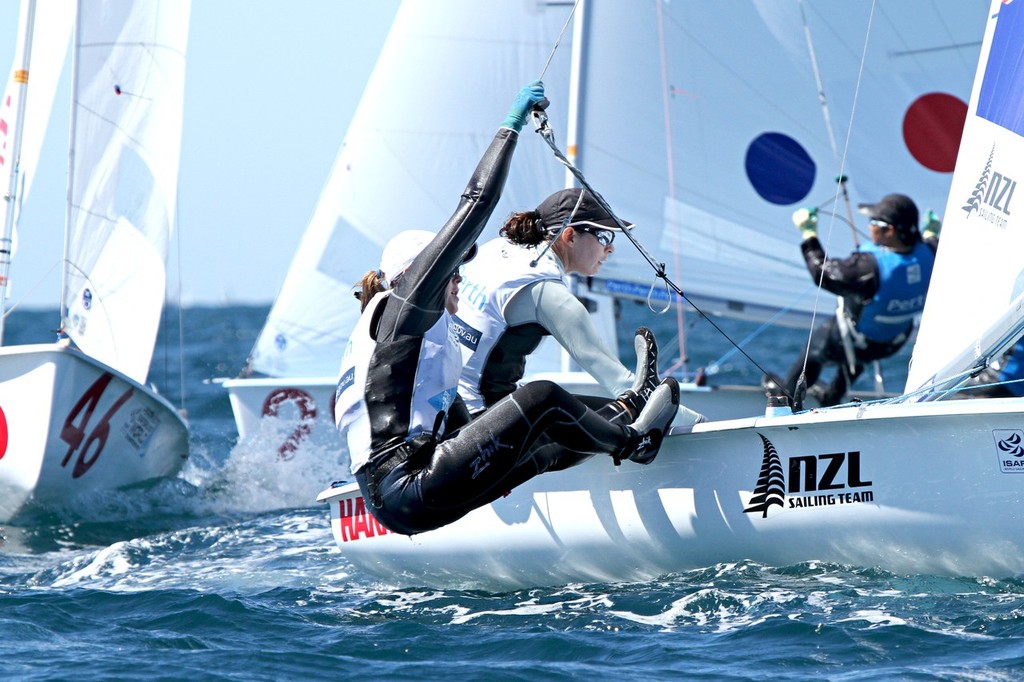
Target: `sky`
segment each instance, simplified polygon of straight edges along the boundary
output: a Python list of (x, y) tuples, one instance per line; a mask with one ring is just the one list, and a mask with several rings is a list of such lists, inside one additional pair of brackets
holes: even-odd
[[(185, 305), (268, 304), (274, 300), (323, 187), (400, 1), (396, 0), (192, 0), (177, 219), (176, 251), (171, 255), (168, 299)], [(18, 247), (11, 269), (10, 305), (38, 308), (58, 308), (67, 160), (68, 105), (57, 100), (39, 169), (22, 211)], [(20, 2), (0, 0), (0, 72), (6, 77), (14, 58)], [(60, 88), (67, 92), (69, 67)]]

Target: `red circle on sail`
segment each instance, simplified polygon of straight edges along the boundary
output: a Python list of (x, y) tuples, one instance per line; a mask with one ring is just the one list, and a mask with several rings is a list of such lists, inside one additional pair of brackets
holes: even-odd
[(8, 431), (8, 426), (5, 413), (1, 407), (0, 409), (0, 459), (2, 459), (6, 453), (8, 445), (9, 436)]
[(923, 95), (913, 102), (906, 112), (903, 122), (903, 134), (906, 145), (912, 156), (922, 165), (931, 170), (939, 172), (952, 172), (954, 168), (968, 108), (967, 104), (955, 96), (945, 93), (936, 92)]

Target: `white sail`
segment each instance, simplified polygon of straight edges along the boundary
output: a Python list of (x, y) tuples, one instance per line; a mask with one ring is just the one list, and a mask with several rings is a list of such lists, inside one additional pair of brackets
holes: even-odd
[[(578, 159), (588, 178), (622, 217), (638, 224), (636, 235), (693, 301), (710, 312), (762, 321), (782, 310), (793, 324), (803, 324), (816, 303), (819, 313), (832, 314), (836, 299), (827, 293), (817, 294), (804, 264), (790, 214), (800, 206), (821, 205), (819, 234), (829, 254), (844, 255), (854, 247), (850, 225), (828, 214), (850, 219), (834, 178), (843, 172), (852, 204), (874, 202), (890, 192), (906, 192), (924, 210), (943, 210), (982, 31), (984, 1), (908, 2), (848, 2), (833, 0), (756, 1), (739, 3), (671, 2), (618, 3), (590, 1), (586, 79), (581, 103), (585, 132)], [(631, 247), (617, 244), (618, 250), (601, 271), (599, 284), (617, 293), (646, 297), (653, 272)], [(810, 55), (814, 55), (837, 147), (834, 155)], [(866, 233), (866, 217), (855, 220)]]
[[(406, 2), (401, 6), (284, 284), (250, 359), (253, 370), (273, 376), (335, 376), (346, 339), (360, 312), (352, 293), (354, 284), (378, 262), (381, 249), (391, 235), (407, 228), (438, 230), (455, 207), (470, 172), (505, 116), (495, 103), (511, 103), (519, 87), (539, 77), (552, 43), (569, 16), (570, 6), (509, 0), (483, 4), (469, 0), (447, 0), (439, 3)], [(495, 212), (495, 222), (512, 211), (530, 208), (563, 184), (562, 173), (525, 129), (502, 203)], [(543, 81), (564, 122), (568, 82), (567, 49), (558, 55)]]
[(1005, 3), (999, 8), (997, 20), (990, 23), (978, 71), (947, 207), (941, 243), (907, 383), (907, 391), (958, 377), (982, 359), (992, 359), (1020, 335), (1024, 323), (1024, 225), (1019, 218), (1024, 206), (1024, 191), (1018, 191), (1018, 180), (1023, 179), (1020, 160), (1024, 158), (1024, 125), (1019, 104), (1024, 93), (1024, 71), (1020, 64), (1020, 47), (1024, 38), (1024, 3)]
[[(15, 209), (28, 197), (36, 170), (58, 83), (65, 63), (74, 17), (74, 0), (36, 0), (36, 12), (46, 16), (48, 20), (34, 23), (32, 34), (31, 65), (26, 101), (25, 119), (34, 122), (22, 131), (18, 172), (15, 202), (5, 201), (0, 204), (0, 217), (5, 221), (11, 213), (12, 226), (17, 227)], [(17, 73), (21, 68), (16, 64), (11, 72), (6, 89), (0, 102), (0, 174), (6, 178), (13, 162), (14, 114), (20, 92), (19, 83), (23, 77)], [(19, 32), (16, 53), (21, 55), (26, 36)], [(26, 15), (25, 6), (29, 0), (23, 0), (22, 17)]]
[(167, 249), (175, 214), (189, 7), (188, 0), (153, 0), (149, 2), (106, 0), (86, 3), (87, 11), (79, 14), (75, 52), (72, 159), (69, 199), (69, 239), (64, 298), (66, 332), (84, 352), (142, 382), (148, 372), (165, 293)]

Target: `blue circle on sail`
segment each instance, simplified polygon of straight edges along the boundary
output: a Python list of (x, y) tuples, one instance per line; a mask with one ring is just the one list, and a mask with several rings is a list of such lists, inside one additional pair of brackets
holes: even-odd
[(755, 190), (763, 199), (774, 204), (783, 205), (792, 204), (803, 200), (810, 192), (813, 185), (816, 169), (815, 164), (804, 148), (794, 139), (781, 133), (771, 132), (759, 135), (749, 146), (746, 154), (745, 167), (748, 178)]

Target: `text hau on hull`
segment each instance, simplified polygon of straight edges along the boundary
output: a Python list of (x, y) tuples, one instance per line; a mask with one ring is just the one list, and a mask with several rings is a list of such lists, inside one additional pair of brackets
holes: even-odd
[(0, 520), (14, 520), (31, 502), (45, 507), (73, 504), (74, 498), (177, 474), (188, 455), (188, 429), (178, 410), (146, 383), (165, 294), (167, 249), (174, 220), (181, 133), (189, 2), (118, 0), (74, 3), (68, 0), (25, 0), (22, 4), (19, 50), (2, 113), (8, 149), (21, 150), (0, 163), (9, 183), (4, 239), (10, 240), (19, 226), (22, 241), (40, 236), (40, 225), (18, 225), (13, 208), (27, 199), (28, 178), (35, 173), (41, 141), (71, 35), (74, 65), (71, 121), (70, 170), (38, 169), (69, 174), (59, 342), (53, 344), (7, 345), (0, 348)]
[[(324, 490), (319, 498), (328, 505), (335, 540), (345, 558), (360, 571), (394, 584), (503, 589), (570, 582), (646, 580), (670, 572), (747, 559), (779, 566), (819, 559), (901, 572), (1004, 576), (1024, 573), (1024, 539), (1017, 530), (1024, 518), (1019, 502), (1024, 492), (1024, 405), (1018, 399), (948, 400), (945, 390), (1012, 343), (1024, 325), (1018, 280), (1024, 269), (1024, 227), (1011, 212), (1001, 224), (989, 214), (965, 209), (983, 177), (987, 189), (995, 173), (1014, 179), (1024, 171), (1024, 140), (1007, 119), (1024, 81), (1009, 47), (1024, 39), (1023, 6), (996, 2), (975, 8), (961, 3), (944, 10), (965, 12), (951, 26), (947, 45), (974, 45), (974, 84), (947, 201), (937, 205), (946, 222), (906, 393), (898, 399), (803, 412), (703, 423), (667, 436), (656, 461), (644, 468), (595, 458), (569, 470), (545, 473), (445, 528), (409, 537), (388, 533), (367, 514), (357, 487), (344, 482)], [(868, 53), (866, 64), (902, 59), (903, 52), (933, 56), (937, 33), (907, 27), (935, 28), (927, 20), (899, 22), (904, 49)], [(618, 40), (635, 48), (622, 34), (644, 22), (636, 6), (615, 22), (616, 4), (589, 3), (591, 26), (619, 26)], [(642, 207), (618, 196), (619, 186), (588, 167), (587, 175), (616, 209), (636, 222)], [(730, 15), (749, 45), (770, 45), (768, 28), (753, 29), (762, 17), (751, 8)], [(687, 33), (710, 53), (718, 44), (723, 65), (741, 65), (744, 52), (716, 34)], [(656, 6), (669, 14), (664, 26), (689, 26), (678, 12), (712, 12), (703, 4), (674, 3)], [(876, 199), (898, 185), (890, 177), (861, 197), (850, 172), (853, 201)], [(789, 250), (795, 250), (788, 220), (792, 205), (775, 210)], [(887, 21), (873, 21), (868, 43), (880, 51)], [(638, 75), (622, 83), (623, 101), (636, 101), (630, 85), (643, 79)], [(858, 82), (851, 76), (850, 89), (830, 92), (832, 100), (847, 97)], [(887, 139), (888, 149), (876, 158), (898, 157), (898, 145)], [(897, 88), (876, 104), (884, 110), (896, 98)], [(716, 149), (731, 150), (730, 142), (708, 137)], [(882, 9), (899, 17), (901, 5), (880, 3)], [(914, 196), (926, 207), (933, 201), (923, 189)], [(648, 25), (656, 36), (657, 19), (654, 5)], [(821, 3), (805, 3), (813, 20)], [(834, 3), (837, 12), (853, 11), (852, 4)], [(992, 103), (982, 107), (985, 92), (996, 94)], [(857, 157), (853, 134), (847, 157)], [(546, 91), (555, 108), (558, 94)], [(991, 266), (995, 245), (999, 267)], [(854, 44), (865, 44), (863, 30)], [(769, 84), (782, 76), (768, 73)]]
[[(839, 166), (830, 145), (797, 3), (744, 2), (728, 11), (700, 2), (619, 4), (588, 0), (574, 11), (586, 29), (566, 31), (553, 57), (550, 51), (572, 8), (562, 3), (440, 1), (431, 12), (407, 2), (400, 8), (279, 294), (247, 363), (246, 377), (225, 380), (240, 435), (260, 434), (262, 417), (273, 417), (279, 457), (288, 457), (307, 440), (341, 449), (330, 412), (341, 354), (358, 313), (351, 289), (397, 231), (442, 223), (462, 182), (493, 133), (489, 105), (538, 75), (551, 55), (543, 80), (553, 105), (547, 111), (561, 145), (616, 211), (638, 224), (636, 234), (693, 300), (711, 314), (807, 326), (816, 296), (788, 221), (794, 206), (823, 203), (822, 236), (829, 223), (825, 210), (845, 216), (843, 205), (833, 205)], [(926, 9), (880, 3), (848, 154), (845, 167), (852, 202), (875, 201), (898, 186), (926, 208), (944, 205), (959, 132), (978, 50), (982, 8), (948, 0)], [(837, 136), (841, 141), (850, 123), (869, 8), (831, 0), (804, 3)], [(580, 294), (598, 300), (599, 327), (607, 340), (617, 337), (613, 300), (646, 302), (655, 276), (623, 240), (597, 277), (581, 284)], [(522, 144), (488, 238), (495, 237), (501, 218), (532, 206), (571, 180), (543, 145)], [(764, 410), (764, 394), (757, 386), (683, 385), (682, 403), (714, 419), (748, 416)], [(551, 378), (584, 394), (603, 391), (587, 374), (572, 372), (552, 342), (531, 356), (527, 377)], [(422, 117), (407, 103), (438, 96), (460, 103), (458, 116)], [(460, 79), (427, 87), (410, 62), (432, 74), (459, 70)], [(830, 249), (852, 248), (849, 226), (839, 221)], [(834, 297), (817, 299), (818, 315), (834, 314)], [(664, 288), (654, 287), (655, 308), (668, 300)], [(631, 346), (620, 353), (627, 367), (634, 363)], [(571, 55), (578, 42), (585, 48), (575, 61)]]

